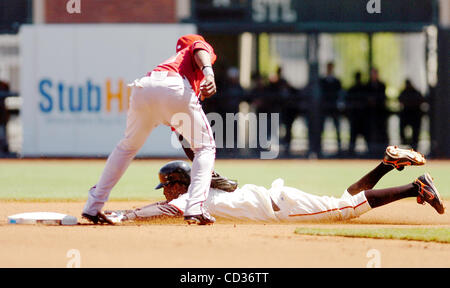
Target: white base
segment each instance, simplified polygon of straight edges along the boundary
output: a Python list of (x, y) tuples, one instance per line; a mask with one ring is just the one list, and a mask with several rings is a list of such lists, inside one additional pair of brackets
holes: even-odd
[(30, 212), (26, 213), (16, 214), (8, 217), (8, 224), (35, 224), (56, 225), (77, 225), (78, 222), (76, 217), (64, 214), (52, 212)]

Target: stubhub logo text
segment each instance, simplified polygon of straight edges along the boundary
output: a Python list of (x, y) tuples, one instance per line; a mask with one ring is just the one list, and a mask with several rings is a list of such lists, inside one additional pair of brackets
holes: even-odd
[(125, 85), (123, 79), (119, 79), (115, 82), (112, 82), (111, 79), (107, 79), (103, 87), (94, 83), (88, 79), (84, 85), (70, 85), (63, 82), (58, 82), (45, 78), (40, 81), (38, 86), (40, 99), (39, 104), (39, 109), (44, 113), (50, 113), (56, 111), (70, 113), (88, 112), (93, 113), (99, 113), (103, 111), (109, 112), (113, 111), (120, 112), (125, 112), (128, 108), (129, 99), (131, 92), (131, 88)]

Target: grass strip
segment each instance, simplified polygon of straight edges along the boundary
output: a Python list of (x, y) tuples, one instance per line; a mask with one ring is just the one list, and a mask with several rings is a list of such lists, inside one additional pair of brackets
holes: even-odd
[(450, 243), (450, 228), (444, 227), (446, 228), (344, 228), (346, 229), (338, 228), (306, 228), (297, 228), (295, 231), (296, 234), (303, 235), (326, 236), (335, 236), (359, 238), (388, 239), (406, 240), (443, 243)]

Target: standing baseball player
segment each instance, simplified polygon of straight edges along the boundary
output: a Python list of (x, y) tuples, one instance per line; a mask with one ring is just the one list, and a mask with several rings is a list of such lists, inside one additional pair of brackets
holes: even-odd
[(82, 213), (83, 217), (94, 223), (107, 223), (112, 224), (101, 212), (102, 208), (109, 197), (111, 191), (123, 174), (154, 128), (161, 124), (170, 126), (188, 141), (194, 153), (190, 183), (188, 191), (189, 196), (185, 208), (184, 219), (190, 224), (212, 224), (215, 220), (206, 210), (203, 204), (208, 196), (215, 158), (215, 143), (210, 125), (202, 109), (200, 101), (210, 97), (216, 93), (216, 88), (212, 66), (216, 60), (216, 56), (212, 47), (201, 35), (189, 34), (178, 39), (176, 46), (176, 54), (155, 68), (144, 77), (136, 80), (131, 84), (132, 90), (127, 118), (127, 125), (124, 137), (109, 156), (102, 174), (97, 184), (90, 189), (88, 199)]
[[(425, 174), (406, 185), (381, 189), (374, 189), (374, 187), (381, 178), (394, 169), (403, 170), (405, 166), (414, 165), (424, 165), (426, 161), (422, 154), (414, 151), (402, 149), (395, 146), (389, 146), (386, 150), (384, 159), (372, 170), (356, 182), (348, 187), (341, 198), (313, 195), (292, 187), (286, 187), (281, 179), (274, 180), (270, 189), (251, 184), (247, 184), (231, 193), (226, 193), (234, 189), (229, 189), (229, 181), (225, 181), (211, 190), (209, 197), (205, 204), (213, 215), (228, 218), (247, 219), (265, 221), (327, 221), (346, 220), (355, 218), (373, 209), (407, 197), (416, 197), (419, 204), (429, 203), (439, 214), (443, 214), (445, 210), (443, 202), (429, 174)], [(183, 209), (187, 196), (186, 192), (189, 184), (189, 178), (190, 166), (184, 161), (172, 161), (161, 168), (159, 175), (161, 183), (157, 188), (164, 187), (164, 193), (166, 201), (157, 202), (135, 210), (105, 212), (114, 223), (137, 220), (150, 220), (163, 217), (178, 217), (183, 215)]]

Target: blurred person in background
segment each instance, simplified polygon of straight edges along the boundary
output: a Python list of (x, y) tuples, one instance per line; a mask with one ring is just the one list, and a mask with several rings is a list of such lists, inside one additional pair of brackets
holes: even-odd
[(0, 156), (4, 155), (9, 153), (9, 147), (8, 143), (6, 127), (9, 120), (9, 112), (6, 106), (6, 98), (9, 94), (10, 90), (9, 85), (8, 83), (0, 80)]
[[(241, 102), (245, 100), (245, 92), (240, 83), (240, 73), (238, 68), (234, 67), (227, 68), (226, 76), (226, 80), (224, 84), (223, 91), (223, 96), (225, 97), (220, 97), (220, 101), (218, 106), (222, 106), (218, 109), (223, 113), (222, 117), (223, 121), (223, 127), (224, 129), (223, 134), (224, 144), (224, 148), (222, 152), (230, 156), (236, 152), (237, 142), (238, 132), (237, 134), (238, 128), (237, 121), (234, 121), (233, 123), (227, 123), (226, 119), (226, 114), (229, 113), (236, 115), (239, 111), (239, 106)], [(231, 149), (226, 149), (227, 137), (233, 137), (234, 144)], [(228, 135), (230, 130), (233, 128), (233, 135)], [(229, 127), (226, 125), (234, 125), (234, 127)]]
[[(261, 74), (257, 73), (252, 76), (253, 87), (247, 95), (246, 99), (250, 103), (254, 110), (256, 114), (258, 123), (257, 126), (257, 136), (258, 142), (257, 149), (253, 149), (251, 150), (255, 156), (259, 154), (261, 148), (261, 144), (259, 141), (260, 125), (261, 125), (259, 117), (260, 113), (271, 113), (271, 94), (268, 92), (266, 80)], [(270, 120), (267, 120), (265, 124), (266, 124), (267, 132), (270, 136), (270, 132), (271, 126)], [(269, 117), (266, 118), (269, 119), (271, 118)]]
[(326, 76), (320, 79), (321, 95), (321, 112), (320, 123), (321, 135), (323, 131), (326, 118), (330, 117), (332, 120), (336, 130), (336, 136), (338, 148), (338, 154), (342, 153), (341, 152), (340, 121), (340, 111), (338, 107), (338, 101), (342, 92), (342, 88), (340, 80), (335, 77), (334, 72), (334, 63), (330, 61), (327, 65), (327, 69)]
[(372, 68), (370, 72), (370, 79), (366, 86), (366, 93), (369, 105), (368, 112), (369, 127), (368, 128), (369, 132), (368, 147), (370, 156), (374, 156), (381, 153), (388, 144), (387, 123), (389, 113), (386, 106), (386, 86), (379, 78), (379, 73), (376, 68)]
[[(399, 101), (401, 105), (400, 118), (400, 133), (402, 144), (410, 145), (413, 149), (417, 150), (419, 139), (420, 130), (423, 113), (421, 109), (421, 105), (425, 102), (425, 98), (423, 96), (411, 83), (410, 79), (406, 79), (405, 83), (405, 87), (399, 96)], [(412, 128), (412, 138), (407, 137), (405, 131), (408, 126)]]
[(270, 101), (266, 101), (267, 93), (266, 86), (267, 88), (266, 80), (262, 75), (258, 74), (254, 74), (252, 77), (253, 86), (249, 93), (248, 94), (247, 100), (254, 106), (256, 113), (260, 113), (267, 112), (269, 108), (270, 107), (266, 104)]
[(292, 134), (292, 127), (294, 122), (296, 118), (304, 114), (303, 109), (303, 96), (302, 91), (296, 89), (291, 86), (291, 92), (287, 100), (283, 102), (282, 120), (286, 130), (286, 134), (284, 138), (285, 149), (285, 153), (288, 157), (292, 156), (291, 150)]
[(224, 94), (226, 94), (227, 101), (223, 104), (226, 106), (228, 113), (239, 113), (239, 105), (244, 98), (245, 91), (240, 84), (239, 77), (240, 76), (239, 69), (235, 67), (230, 67), (227, 71), (227, 78), (226, 87), (224, 87)]
[(283, 71), (281, 67), (278, 68), (275, 75), (271, 77), (270, 82), (267, 88), (271, 94), (270, 109), (270, 113), (280, 113), (280, 119), (281, 123), (285, 128), (286, 132), (282, 142), (284, 145), (286, 155), (290, 155), (290, 146), (292, 138), (292, 132), (291, 134), (292, 125), (295, 119), (299, 113), (298, 105), (296, 99), (298, 92), (295, 88), (291, 86), (287, 80), (283, 76)]
[(358, 135), (363, 136), (367, 144), (368, 140), (368, 123), (367, 119), (368, 111), (368, 104), (365, 92), (366, 87), (362, 81), (362, 75), (359, 71), (354, 74), (355, 81), (353, 86), (348, 90), (345, 98), (345, 102), (346, 112), (350, 125), (350, 140), (349, 147), (348, 151), (350, 156), (355, 155), (355, 149), (356, 139)]

